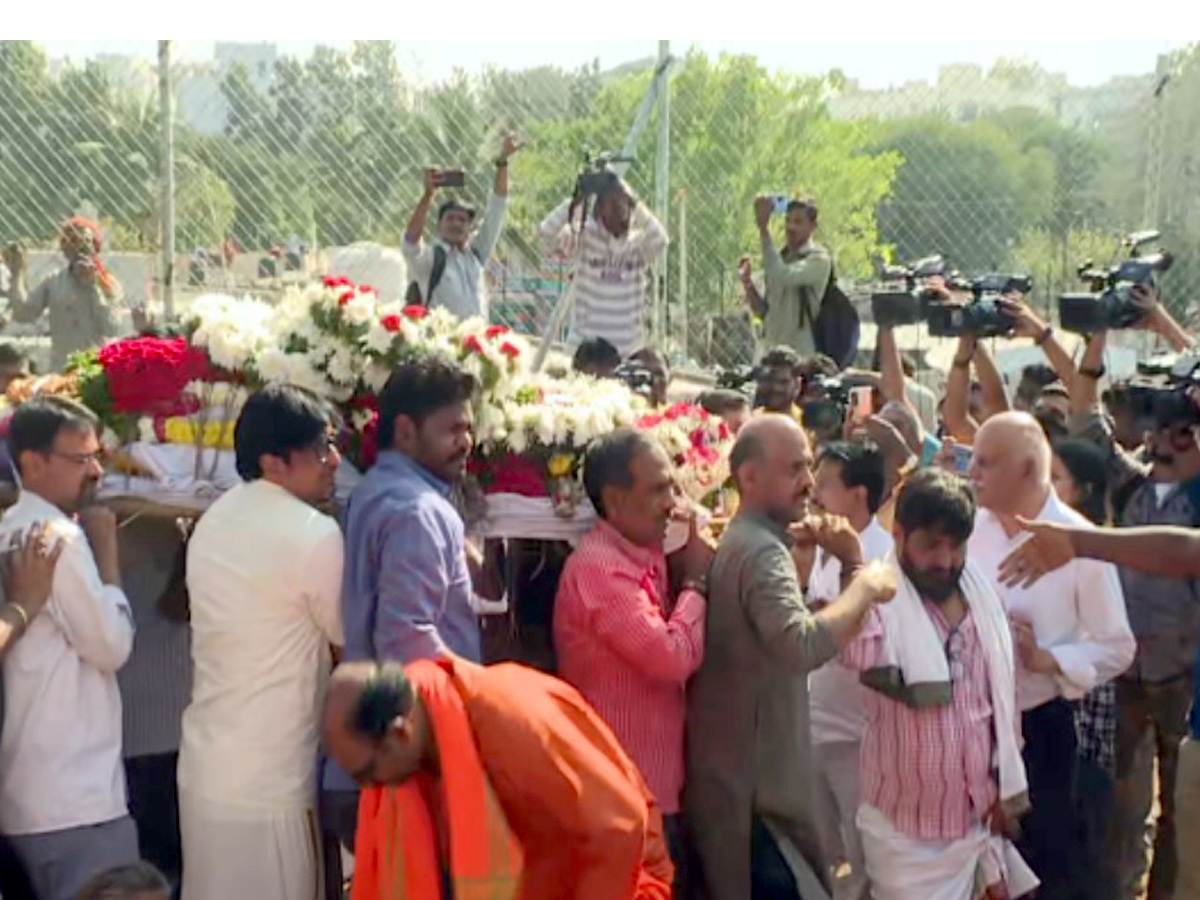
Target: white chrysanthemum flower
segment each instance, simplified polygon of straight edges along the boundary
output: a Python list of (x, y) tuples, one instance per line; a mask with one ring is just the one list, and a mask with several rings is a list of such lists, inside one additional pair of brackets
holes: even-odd
[(388, 367), (372, 361), (367, 367), (363, 375), (363, 379), (365, 383), (371, 390), (377, 394), (383, 390), (392, 374), (392, 370)]
[(373, 319), (376, 313), (374, 300), (375, 294), (359, 292), (341, 308), (343, 319), (353, 325), (362, 325)]

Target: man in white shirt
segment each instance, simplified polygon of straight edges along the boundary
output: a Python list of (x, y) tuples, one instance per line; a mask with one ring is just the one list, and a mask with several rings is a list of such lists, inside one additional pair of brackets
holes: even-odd
[(183, 860), (183, 896), (191, 900), (228, 900), (237, 896), (259, 900), (310, 900), (321, 895), (322, 865), (316, 815), (318, 716), (330, 663), (330, 646), (344, 644), (340, 605), (343, 547), (338, 524), (313, 506), (331, 499), (340, 457), (335, 447), (332, 411), (314, 393), (285, 384), (264, 389), (249, 398), (234, 429), (237, 466), (244, 483), (224, 494), (200, 519), (189, 544), (187, 564), (194, 674), (191, 703), (184, 714), (178, 773)]
[(599, 336), (612, 343), (625, 358), (644, 344), (643, 323), (650, 269), (668, 246), (666, 229), (627, 184), (613, 172), (604, 172), (590, 213), (579, 223), (590, 198), (581, 185), (577, 185), (574, 196), (557, 207), (540, 225), (539, 232), (548, 249), (578, 261), (574, 274), (575, 304), (572, 343)]
[(1071, 702), (1122, 673), (1132, 662), (1136, 646), (1127, 618), (1121, 585), (1115, 567), (1092, 560), (1078, 559), (1028, 588), (1004, 586), (997, 577), (1000, 564), (1026, 537), (1011, 516), (1090, 528), (1086, 519), (1059, 500), (1050, 484), (1051, 451), (1038, 421), (1027, 413), (1009, 412), (990, 417), (977, 433), (971, 471), (980, 506), (968, 554), (993, 583), (1011, 619), (1017, 658), (1017, 703), (1022, 715), (1024, 750), (1032, 811), (1022, 825), (1021, 852), (1042, 881), (1038, 900), (1070, 897), (1077, 859), (1071, 786), (1074, 782), (1076, 742)]
[(488, 317), (485, 277), (485, 268), (502, 235), (506, 218), (509, 185), (508, 166), (510, 157), (521, 147), (516, 134), (509, 134), (495, 163), (496, 173), (492, 193), (479, 230), (472, 236), (476, 210), (455, 200), (448, 200), (439, 207), (437, 219), (438, 238), (430, 244), (423, 240), (423, 234), (434, 196), (446, 179), (447, 172), (431, 169), (425, 171), (425, 190), (406, 229), (402, 246), (410, 278), (420, 294), (410, 296), (409, 300), (445, 308), (459, 318)]
[[(834, 880), (834, 897), (847, 900), (866, 900), (869, 892), (861, 841), (855, 819), (859, 803), (859, 771), (860, 747), (865, 721), (859, 676), (836, 658), (809, 674), (810, 716), (816, 773), (817, 820), (828, 861), (836, 866), (844, 862), (850, 865), (850, 877)], [(893, 550), (893, 538), (874, 516), (882, 502), (885, 480), (883, 455), (873, 443), (834, 442), (822, 449), (815, 477), (815, 496), (824, 511), (847, 519), (860, 536), (864, 563), (884, 558)], [(818, 547), (807, 592), (810, 607), (816, 609), (836, 600), (842, 592), (841, 563)]]
[(96, 419), (90, 411), (66, 399), (50, 397), (27, 402), (15, 413), (10, 425), (9, 447), (22, 481), (18, 502), (0, 518), (0, 547), (36, 523), (44, 523), (47, 534), (64, 542), (48, 604), (4, 659), (4, 720), (0, 746), (0, 824), (23, 861), (42, 900), (70, 900), (96, 872), (139, 859), (136, 829), (127, 811), (121, 741), (122, 711), (116, 673), (131, 652), (134, 629), (129, 605), (121, 588), (115, 518), (110, 510), (90, 506), (101, 471)]

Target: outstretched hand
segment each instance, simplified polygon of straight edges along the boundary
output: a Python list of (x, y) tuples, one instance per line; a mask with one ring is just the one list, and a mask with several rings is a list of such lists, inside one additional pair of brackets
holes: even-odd
[(1004, 521), (1010, 526), (1015, 525), (1030, 533), (1030, 538), (1010, 553), (1001, 564), (998, 573), (999, 581), (1009, 587), (1029, 587), (1045, 575), (1065, 565), (1076, 557), (1069, 529), (1059, 525), (1043, 522), (1033, 522), (1020, 517), (1004, 517)]

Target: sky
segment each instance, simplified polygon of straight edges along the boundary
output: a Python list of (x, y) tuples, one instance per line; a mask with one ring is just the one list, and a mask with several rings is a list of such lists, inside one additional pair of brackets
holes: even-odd
[[(703, 41), (671, 41), (672, 52), (678, 56), (694, 45), (711, 55), (727, 53), (756, 55), (767, 68), (801, 74), (821, 74), (837, 67), (867, 88), (879, 88), (912, 80), (935, 81), (939, 66), (970, 61), (988, 67), (1001, 57), (1034, 60), (1050, 71), (1065, 74), (1072, 85), (1096, 86), (1115, 76), (1152, 72), (1159, 55), (1187, 42), (1179, 40), (943, 40), (904, 40), (866, 41), (832, 40), (757, 41), (753, 40)], [(398, 41), (398, 59), (403, 70), (420, 81), (442, 79), (458, 67), (474, 73), (490, 63), (512, 69), (554, 64), (569, 70), (598, 58), (603, 70), (657, 53), (657, 41), (470, 40)], [(132, 55), (149, 60), (156, 59), (156, 42), (129, 40), (40, 41), (52, 57), (80, 60), (100, 54)], [(177, 59), (200, 62), (212, 59), (214, 42), (179, 40), (173, 51)], [(284, 55), (308, 56), (319, 42), (346, 49), (349, 40), (311, 41), (286, 40), (277, 42)]]

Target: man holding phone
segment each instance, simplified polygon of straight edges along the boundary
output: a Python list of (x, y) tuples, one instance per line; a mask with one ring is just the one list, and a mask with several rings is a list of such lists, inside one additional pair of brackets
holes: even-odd
[(438, 210), (436, 239), (428, 244), (423, 238), (427, 218), (436, 192), (442, 187), (463, 188), (466, 175), (460, 170), (442, 170), (431, 168), (425, 170), (425, 189), (405, 232), (402, 247), (412, 281), (409, 294), (409, 301), (444, 307), (462, 319), (478, 316), (487, 317), (487, 300), (484, 276), (486, 264), (501, 237), (506, 219), (508, 192), (508, 161), (521, 145), (517, 136), (510, 133), (505, 139), (500, 154), (495, 161), (496, 172), (493, 191), (479, 228), (473, 233), (476, 210), (454, 198), (443, 202)]
[(759, 286), (754, 281), (749, 257), (742, 257), (738, 265), (747, 304), (752, 312), (763, 320), (762, 339), (764, 346), (787, 345), (805, 358), (816, 352), (813, 324), (832, 274), (832, 261), (827, 251), (812, 240), (817, 227), (818, 211), (816, 204), (810, 199), (791, 200), (786, 203), (786, 241), (782, 252), (775, 246), (770, 230), (770, 218), (780, 204), (778, 197), (762, 196), (755, 199), (754, 210), (762, 245), (765, 284)]

